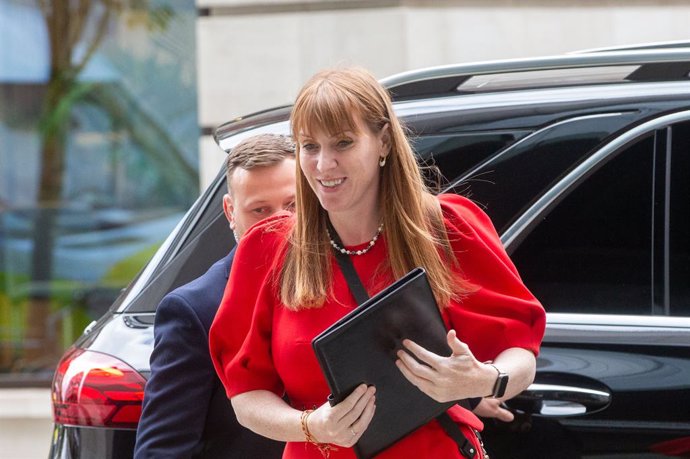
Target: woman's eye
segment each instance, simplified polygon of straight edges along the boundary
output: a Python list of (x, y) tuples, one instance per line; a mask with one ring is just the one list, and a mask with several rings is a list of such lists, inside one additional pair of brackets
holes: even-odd
[(339, 141), (338, 140), (337, 147), (341, 149), (343, 148), (346, 148), (353, 143), (352, 140), (348, 139), (344, 139)]
[(300, 149), (306, 152), (312, 152), (316, 150), (317, 148), (316, 144), (309, 143), (301, 145)]

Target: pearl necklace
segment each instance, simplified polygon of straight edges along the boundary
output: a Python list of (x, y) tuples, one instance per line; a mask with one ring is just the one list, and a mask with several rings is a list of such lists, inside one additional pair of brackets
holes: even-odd
[(344, 254), (349, 255), (362, 255), (368, 252), (375, 244), (381, 233), (383, 229), (383, 223), (381, 223), (378, 228), (376, 233), (373, 238), (369, 241), (367, 246), (363, 249), (359, 250), (349, 250), (345, 248), (338, 245), (333, 239), (328, 229), (326, 229), (329, 239), (330, 243), (334, 249)]

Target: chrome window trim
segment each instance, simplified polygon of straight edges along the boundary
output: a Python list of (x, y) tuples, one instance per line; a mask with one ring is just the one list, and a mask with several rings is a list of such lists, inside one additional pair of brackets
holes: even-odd
[[(500, 237), (510, 254), (516, 241), (537, 224), (544, 212), (565, 192), (575, 185), (581, 177), (609, 156), (642, 136), (679, 122), (690, 120), (690, 109), (659, 117), (635, 127), (605, 145), (578, 166), (548, 191), (522, 214)], [(644, 330), (648, 331), (681, 330), (681, 343), (690, 346), (690, 317), (589, 314), (575, 313), (547, 313), (547, 330), (586, 328), (614, 327), (617, 332), (627, 330), (634, 331)]]
[(662, 348), (677, 347), (690, 349), (690, 318), (686, 317), (644, 316), (620, 315), (605, 315), (574, 313), (547, 313), (547, 323), (543, 345), (576, 344), (580, 345), (584, 343), (605, 345), (632, 346), (654, 346)]
[[(630, 91), (629, 84), (610, 84), (580, 87), (525, 89), (495, 93), (458, 95), (440, 98), (421, 99), (409, 101), (395, 101), (393, 105), (397, 115), (402, 118), (423, 116), (427, 114), (446, 113), (493, 107), (507, 108), (532, 105), (556, 104), (568, 101), (587, 99), (615, 99), (623, 104), (627, 100), (637, 100), (648, 97), (657, 98), (672, 95), (677, 98), (690, 97), (690, 81), (674, 81), (672, 82), (645, 82), (635, 83), (635, 91)], [(231, 129), (236, 127), (233, 122), (217, 127), (214, 138), (219, 147), (226, 152), (247, 136), (264, 132), (289, 134), (289, 119), (268, 123), (255, 128), (236, 131)]]
[[(690, 317), (654, 316), (632, 315), (598, 314), (574, 313), (553, 313), (547, 312), (547, 326), (558, 326), (562, 325), (575, 326), (588, 326), (645, 329), (671, 329), (690, 330)], [(690, 335), (688, 341), (690, 345)]]
[(631, 91), (630, 84), (608, 84), (591, 86), (524, 89), (482, 94), (471, 94), (398, 102), (394, 103), (396, 114), (400, 117), (467, 111), (479, 109), (497, 107), (503, 110), (510, 108), (522, 106), (560, 104), (564, 101), (614, 99), (616, 103), (624, 103), (628, 101), (637, 102), (645, 98), (661, 98), (665, 96), (679, 98), (687, 97), (690, 93), (690, 81), (674, 81), (672, 82), (646, 82), (635, 83), (635, 90)]

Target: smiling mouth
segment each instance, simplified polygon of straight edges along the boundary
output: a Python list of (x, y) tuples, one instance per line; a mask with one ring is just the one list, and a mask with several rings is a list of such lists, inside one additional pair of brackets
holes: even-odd
[(323, 186), (329, 188), (337, 186), (343, 183), (345, 179), (343, 178), (338, 178), (340, 179), (326, 180), (319, 180), (319, 183)]

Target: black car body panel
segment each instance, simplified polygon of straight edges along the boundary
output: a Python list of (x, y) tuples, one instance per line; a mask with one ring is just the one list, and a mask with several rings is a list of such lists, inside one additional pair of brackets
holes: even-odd
[[(472, 69), (524, 70), (558, 66), (555, 59), (523, 61), (431, 71), (425, 77), (414, 72), (407, 87), (403, 77), (384, 80), (399, 89), (395, 109), (410, 130), (412, 142), (423, 164), (435, 163), (444, 176), (444, 191), (465, 194), (485, 208), (529, 288), (541, 299), (547, 311), (547, 326), (534, 385), (507, 404), (518, 414), (510, 425), (487, 420), (485, 437), (494, 457), (615, 457), (638, 458), (669, 457), (666, 442), (685, 442), (690, 455), (690, 279), (689, 239), (690, 153), (690, 79), (690, 49), (678, 48), (671, 52), (650, 50), (597, 53), (566, 58), (568, 65), (604, 62), (627, 64), (657, 59), (653, 64), (639, 66), (625, 82), (584, 85), (577, 82), (463, 94), (460, 90)], [(164, 294), (200, 275), (234, 245), (220, 206), (225, 187), (222, 171), (176, 228), (147, 267), (120, 296), (107, 315), (89, 328), (75, 345), (115, 356), (147, 377), (153, 340), (153, 314)], [(54, 458), (131, 457), (134, 430), (76, 427), (57, 424), (50, 456)], [(216, 141), (226, 151), (243, 138), (257, 132), (288, 133), (289, 106), (232, 121), (216, 130)], [(671, 75), (665, 79), (662, 64), (668, 60)]]

